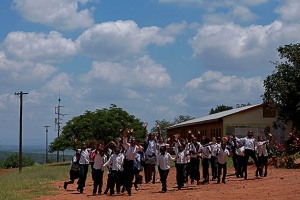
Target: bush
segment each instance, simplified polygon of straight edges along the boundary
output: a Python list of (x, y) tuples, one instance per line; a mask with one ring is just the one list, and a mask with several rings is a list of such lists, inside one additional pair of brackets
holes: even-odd
[[(17, 154), (11, 154), (4, 162), (4, 167), (7, 168), (18, 168), (19, 166), (19, 155)], [(22, 156), (22, 167), (33, 166), (35, 161), (30, 158), (25, 156)]]

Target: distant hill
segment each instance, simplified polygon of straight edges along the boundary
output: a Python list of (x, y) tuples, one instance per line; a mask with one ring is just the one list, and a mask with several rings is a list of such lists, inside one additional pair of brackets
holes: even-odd
[[(37, 146), (23, 146), (22, 149), (23, 155), (29, 157), (33, 159), (36, 163), (43, 164), (45, 163), (45, 159), (46, 155), (45, 150), (46, 152), (45, 147)], [(19, 152), (19, 147), (15, 145), (1, 145), (0, 148), (0, 161), (2, 161), (12, 154), (18, 154)], [(67, 150), (63, 153), (64, 152), (60, 152), (60, 161), (66, 161), (71, 160), (71, 159), (74, 154), (73, 150)], [(48, 160), (51, 162), (56, 162), (57, 158), (57, 153), (55, 152), (53, 153), (48, 153)]]

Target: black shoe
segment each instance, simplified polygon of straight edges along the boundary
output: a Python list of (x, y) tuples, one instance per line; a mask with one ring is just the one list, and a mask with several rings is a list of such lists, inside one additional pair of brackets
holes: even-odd
[(222, 182), (223, 183), (225, 184), (225, 182), (226, 184), (225, 179), (223, 179)]
[(209, 184), (209, 181), (203, 181), (202, 184), (203, 185)]
[(264, 175), (265, 178), (267, 176), (267, 172), (265, 172)]
[(218, 180), (217, 183), (218, 185), (220, 182), (220, 180)]
[(67, 182), (64, 182), (64, 188), (66, 191), (67, 187)]
[(125, 191), (125, 187), (122, 187), (121, 193), (124, 193)]

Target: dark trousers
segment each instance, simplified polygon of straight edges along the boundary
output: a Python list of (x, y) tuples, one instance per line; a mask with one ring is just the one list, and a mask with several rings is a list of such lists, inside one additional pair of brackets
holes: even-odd
[(211, 156), (211, 160), (210, 158), (211, 164), (212, 178), (212, 179), (216, 179), (218, 174), (218, 158), (215, 156)]
[(98, 188), (98, 193), (102, 193), (103, 179), (103, 173), (105, 172), (99, 169), (93, 169), (93, 178), (94, 182), (93, 193), (96, 193), (97, 191)]
[(87, 164), (80, 164), (79, 176), (78, 183), (78, 189), (83, 190), (83, 189), (85, 186), (86, 179), (87, 177), (88, 169), (89, 165)]
[(236, 177), (243, 177), (244, 175), (245, 170), (244, 169), (245, 157), (243, 156), (236, 155), (237, 165)]
[(235, 153), (233, 153), (232, 158), (233, 165), (235, 170), (236, 175), (237, 173), (239, 164), (238, 161), (238, 155)]
[(122, 171), (112, 170), (110, 174), (110, 180), (111, 178), (109, 189), (110, 187), (110, 194), (113, 195), (114, 193), (114, 187), (116, 186), (117, 193), (121, 192), (120, 191), (121, 185), (123, 185), (123, 173)]
[(176, 169), (176, 179), (178, 187), (178, 189), (180, 189), (184, 186), (185, 178), (185, 164), (180, 164), (176, 163), (175, 165)]
[(204, 182), (209, 182), (209, 163), (210, 159), (208, 158), (203, 158), (202, 161), (203, 174)]
[(151, 178), (153, 183), (155, 182), (155, 164), (145, 164), (144, 168), (145, 182), (147, 183), (151, 182)]
[(257, 169), (256, 168), (256, 172), (257, 174), (259, 170), (258, 170), (259, 168), (258, 163), (255, 152), (254, 150), (246, 149), (245, 150), (244, 154), (245, 156), (245, 160), (244, 165), (245, 177), (243, 178), (247, 179), (247, 167), (249, 158), (250, 156), (253, 160), (255, 164)]
[(162, 191), (165, 192), (167, 191), (167, 178), (169, 173), (169, 169), (165, 170), (163, 170), (158, 167), (160, 178), (160, 180), (162, 184)]
[[(217, 178), (219, 183), (220, 181), (221, 174), (223, 174), (222, 179), (222, 183), (223, 181), (225, 184), (225, 180), (227, 172), (227, 164), (225, 163), (226, 164), (222, 164), (218, 163), (218, 177)], [(223, 169), (223, 173), (222, 172)]]
[(199, 181), (200, 179), (200, 170), (199, 172), (200, 159), (196, 158), (191, 158), (190, 163), (190, 176), (192, 183), (194, 180)]
[(267, 174), (268, 158), (268, 156), (266, 156), (262, 155), (258, 157), (258, 163), (260, 172), (259, 170), (260, 177), (261, 176), (262, 176), (263, 171), (263, 167), (265, 169), (264, 176), (268, 175)]
[(134, 175), (134, 170), (133, 165), (134, 167), (134, 162), (133, 160), (129, 160), (125, 159), (124, 164), (124, 184), (127, 191), (129, 195), (131, 195), (132, 181), (133, 183)]

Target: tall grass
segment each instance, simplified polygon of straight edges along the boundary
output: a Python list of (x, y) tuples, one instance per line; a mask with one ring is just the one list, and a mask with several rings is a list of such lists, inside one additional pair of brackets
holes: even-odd
[(12, 169), (0, 174), (0, 200), (20, 200), (33, 199), (41, 196), (55, 194), (56, 190), (48, 184), (55, 180), (67, 180), (69, 177), (69, 166), (58, 166), (40, 165), (36, 165), (31, 167), (26, 167), (22, 169), (22, 173), (20, 175), (18, 169)]

